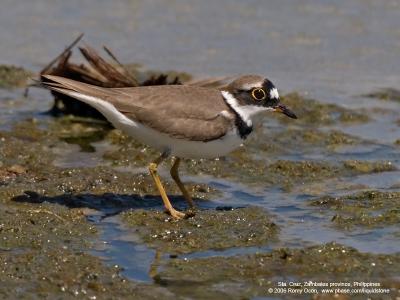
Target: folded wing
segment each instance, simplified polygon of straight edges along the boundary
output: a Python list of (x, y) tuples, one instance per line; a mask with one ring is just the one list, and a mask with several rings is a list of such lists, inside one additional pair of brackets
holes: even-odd
[(229, 117), (229, 108), (225, 102), (219, 90), (190, 86), (179, 85), (124, 88), (104, 88), (91, 85), (58, 76), (45, 75), (43, 85), (48, 88), (67, 95), (72, 92), (78, 93), (97, 98), (110, 103), (119, 111), (131, 119), (149, 127), (167, 134), (172, 137), (192, 140), (197, 141), (207, 141), (220, 138), (226, 134), (233, 126), (233, 118)]

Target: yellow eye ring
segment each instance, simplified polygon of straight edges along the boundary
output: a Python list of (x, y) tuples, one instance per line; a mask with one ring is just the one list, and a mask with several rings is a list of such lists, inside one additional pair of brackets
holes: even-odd
[(260, 101), (266, 99), (266, 95), (265, 91), (261, 88), (255, 88), (257, 89), (253, 89), (251, 93), (252, 97), (256, 100)]

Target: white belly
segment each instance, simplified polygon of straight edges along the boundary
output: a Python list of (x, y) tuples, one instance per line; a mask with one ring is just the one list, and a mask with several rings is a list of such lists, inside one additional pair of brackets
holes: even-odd
[(120, 129), (136, 139), (160, 151), (170, 151), (171, 155), (186, 158), (213, 158), (223, 156), (234, 150), (241, 145), (242, 141), (235, 131), (233, 130), (220, 139), (206, 142), (198, 141), (192, 141), (174, 138), (150, 128), (132, 121), (132, 122), (137, 124), (137, 126), (117, 125), (116, 127)]

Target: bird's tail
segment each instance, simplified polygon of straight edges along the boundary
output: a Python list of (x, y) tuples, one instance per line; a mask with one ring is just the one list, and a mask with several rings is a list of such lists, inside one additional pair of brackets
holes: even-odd
[(128, 124), (128, 122), (131, 126), (133, 121), (129, 119), (121, 112), (117, 109), (114, 103), (119, 93), (109, 88), (103, 88), (58, 76), (48, 75), (42, 75), (42, 80), (39, 84), (43, 87), (62, 94), (69, 96), (85, 103), (91, 106), (103, 114), (105, 118), (109, 121), (116, 127), (120, 127), (121, 124)]

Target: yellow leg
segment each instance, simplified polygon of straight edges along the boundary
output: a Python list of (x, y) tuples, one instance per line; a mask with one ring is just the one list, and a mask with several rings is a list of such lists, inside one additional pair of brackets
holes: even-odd
[(181, 159), (178, 157), (176, 157), (173, 165), (170, 171), (171, 176), (178, 186), (183, 195), (187, 202), (190, 208), (194, 208), (195, 206), (191, 196), (184, 186), (180, 179), (178, 171), (178, 169)]
[(158, 175), (157, 168), (160, 163), (168, 156), (164, 152), (161, 156), (149, 165), (149, 170), (152, 177), (163, 201), (164, 205), (166, 209), (173, 218), (177, 219), (181, 219), (185, 217), (185, 214), (181, 212), (174, 209), (171, 204), (166, 193), (164, 188)]

